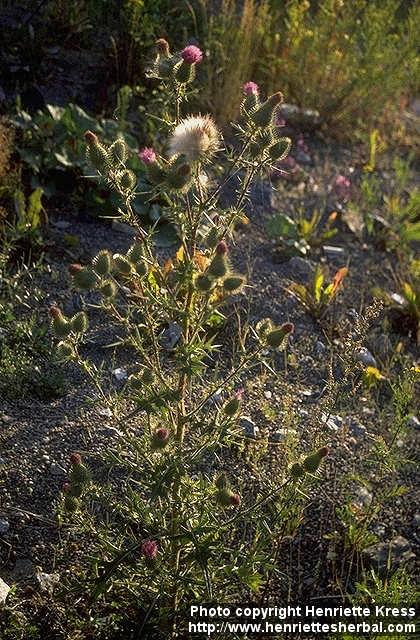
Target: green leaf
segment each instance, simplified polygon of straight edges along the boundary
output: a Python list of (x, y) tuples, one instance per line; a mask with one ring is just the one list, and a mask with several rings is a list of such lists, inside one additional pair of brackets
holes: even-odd
[(322, 291), (322, 287), (324, 280), (324, 276), (321, 269), (317, 266), (316, 272), (315, 270), (313, 285), (314, 296), (317, 303), (319, 303), (321, 299)]
[(60, 121), (65, 111), (65, 109), (66, 108), (55, 105), (48, 104), (46, 107), (51, 116), (55, 122)]
[(270, 236), (275, 238), (288, 237), (297, 237), (297, 228), (296, 224), (293, 219), (286, 215), (278, 213), (269, 220), (267, 224), (267, 231)]
[(28, 201), (28, 205), (26, 215), (27, 221), (30, 223), (31, 229), (36, 230), (40, 224), (41, 220), (40, 214), (43, 208), (42, 201), (43, 190), (39, 187), (33, 191), (29, 197)]

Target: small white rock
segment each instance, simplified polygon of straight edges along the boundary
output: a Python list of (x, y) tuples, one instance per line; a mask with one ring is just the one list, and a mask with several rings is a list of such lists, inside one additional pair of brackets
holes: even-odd
[(127, 371), (123, 368), (118, 368), (112, 371), (114, 376), (117, 381), (122, 381), (126, 379), (127, 379), (128, 375)]
[(0, 577), (0, 605), (4, 604), (6, 600), (8, 594), (10, 590), (10, 588)]

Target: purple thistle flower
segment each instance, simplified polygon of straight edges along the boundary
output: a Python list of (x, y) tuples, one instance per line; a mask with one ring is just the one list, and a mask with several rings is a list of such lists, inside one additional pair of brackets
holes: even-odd
[(335, 179), (333, 183), (333, 188), (336, 194), (339, 199), (345, 201), (349, 199), (351, 194), (351, 183), (350, 179), (345, 176), (340, 174)]
[(193, 45), (189, 45), (181, 51), (181, 55), (183, 59), (186, 63), (191, 65), (196, 64), (201, 62), (203, 58), (203, 54), (201, 50), (197, 46)]
[(157, 157), (155, 152), (153, 148), (146, 147), (139, 151), (139, 158), (146, 164), (152, 164), (156, 162)]
[(142, 543), (141, 548), (141, 554), (148, 559), (154, 559), (156, 556), (158, 552), (158, 546), (156, 542), (152, 540), (147, 540)]
[(244, 83), (242, 87), (243, 93), (247, 96), (252, 96), (250, 95), (258, 96), (259, 94), (259, 87), (256, 83), (252, 81), (247, 81), (249, 82)]

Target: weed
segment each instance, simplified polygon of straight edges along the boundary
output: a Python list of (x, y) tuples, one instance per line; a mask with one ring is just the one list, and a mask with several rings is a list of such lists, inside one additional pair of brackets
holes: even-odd
[(325, 278), (321, 267), (318, 265), (308, 285), (296, 283), (291, 283), (288, 288), (288, 292), (292, 294), (305, 308), (311, 315), (318, 319), (322, 318), (330, 305), (336, 297), (342, 285), (343, 280), (348, 272), (348, 267), (341, 267), (334, 276), (331, 282), (324, 284)]

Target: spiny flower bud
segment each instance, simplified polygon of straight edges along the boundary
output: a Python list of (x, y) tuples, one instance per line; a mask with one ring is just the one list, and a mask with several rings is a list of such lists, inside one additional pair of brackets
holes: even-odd
[(141, 548), (141, 552), (144, 557), (149, 560), (154, 560), (156, 557), (158, 553), (158, 546), (156, 542), (152, 540), (147, 540), (142, 543)]
[(124, 256), (120, 254), (114, 254), (113, 259), (116, 271), (121, 274), (125, 275), (129, 275), (131, 273), (131, 269), (132, 267), (130, 261)]
[(199, 291), (205, 293), (210, 291), (214, 285), (214, 283), (213, 279), (209, 277), (205, 274), (200, 274), (195, 277), (194, 282), (195, 288)]
[(110, 254), (108, 250), (101, 250), (96, 257), (95, 256), (92, 262), (92, 267), (96, 274), (102, 277), (110, 273), (112, 266), (112, 259)]
[(70, 479), (71, 483), (77, 486), (82, 485), (86, 483), (90, 480), (90, 472), (84, 464), (81, 462), (77, 464), (73, 464), (72, 470), (70, 474)]
[(141, 161), (145, 163), (146, 165), (150, 165), (156, 162), (157, 158), (156, 153), (153, 148), (148, 147), (144, 147), (146, 148), (141, 149), (138, 154)]
[(72, 453), (70, 456), (70, 462), (74, 467), (74, 465), (78, 465), (82, 463), (82, 459), (80, 454), (78, 453)]
[(329, 451), (327, 447), (322, 447), (312, 454), (306, 457), (303, 462), (303, 466), (306, 471), (311, 473), (315, 473), (319, 467), (322, 460), (328, 453)]
[(284, 159), (289, 154), (291, 146), (291, 142), (290, 138), (284, 137), (280, 139), (280, 140), (270, 147), (269, 152), (270, 159), (274, 162), (275, 161), (280, 161)]
[(209, 266), (207, 270), (208, 275), (213, 278), (222, 278), (227, 274), (228, 270), (228, 265), (227, 260), (225, 255), (223, 254), (216, 253)]
[(85, 333), (88, 327), (88, 318), (85, 312), (82, 311), (73, 316), (71, 320), (71, 329), (76, 333), (80, 334)]
[(73, 497), (74, 498), (80, 498), (83, 492), (83, 488), (82, 485), (78, 484), (70, 484), (69, 482), (69, 488), (67, 496), (68, 495)]
[(230, 498), (230, 504), (235, 507), (240, 506), (241, 502), (241, 498), (239, 494), (235, 494), (235, 492)]
[(58, 360), (65, 361), (73, 358), (75, 354), (74, 349), (71, 343), (64, 341), (60, 341), (56, 347), (56, 356)]
[(83, 268), (79, 265), (70, 265), (69, 270), (73, 278), (73, 282), (77, 288), (84, 290), (88, 290), (96, 287), (98, 283), (99, 279), (95, 272), (91, 269), (87, 268)]
[(188, 63), (182, 60), (175, 68), (175, 76), (177, 81), (182, 84), (188, 84), (192, 82), (195, 78), (195, 65)]
[(192, 178), (191, 167), (185, 163), (174, 167), (174, 170), (169, 171), (166, 177), (167, 184), (171, 189), (178, 190), (182, 190), (186, 188), (190, 183)]
[(245, 278), (239, 275), (232, 274), (223, 280), (223, 287), (227, 293), (235, 293), (239, 292), (245, 283)]
[(295, 463), (291, 466), (290, 470), (290, 474), (293, 478), (297, 479), (303, 477), (306, 473), (304, 468), (303, 468), (301, 464), (297, 463)]
[(66, 495), (64, 501), (64, 507), (67, 512), (72, 513), (76, 511), (79, 505), (79, 501), (75, 498), (69, 495)]
[(221, 278), (225, 276), (228, 272), (228, 265), (227, 260), (225, 255), (220, 254), (216, 254), (210, 264), (208, 268), (207, 273), (210, 277), (215, 278)]
[(223, 472), (216, 478), (215, 485), (219, 490), (223, 490), (228, 488), (229, 484), (226, 474)]
[(125, 142), (122, 138), (118, 138), (109, 148), (109, 151), (114, 161), (124, 163), (127, 161), (128, 153), (127, 146)]
[(257, 109), (251, 114), (251, 118), (254, 123), (258, 126), (263, 127), (269, 126), (271, 124), (278, 106), (283, 100), (283, 96), (279, 91), (271, 96)]
[[(60, 338), (64, 338), (68, 336), (71, 332), (72, 328), (70, 323), (64, 316), (60, 310), (56, 307), (54, 310), (54, 314), (52, 322), (52, 327), (54, 332), (56, 336)], [(51, 310), (50, 311), (50, 315), (52, 315)]]
[(267, 343), (270, 347), (277, 348), (281, 346), (286, 336), (294, 331), (294, 325), (291, 323), (285, 323), (280, 326), (274, 329), (267, 333), (266, 338)]
[(69, 482), (64, 482), (62, 486), (62, 490), (64, 493), (68, 493), (70, 490), (71, 486)]
[(101, 173), (107, 173), (110, 167), (110, 158), (109, 153), (105, 147), (100, 143), (95, 133), (86, 130), (85, 134), (85, 139), (88, 145), (88, 157), (92, 165)]
[(169, 441), (170, 433), (168, 429), (164, 428), (160, 428), (152, 435), (151, 446), (152, 450), (162, 449), (166, 447)]
[(141, 277), (144, 277), (148, 272), (148, 267), (145, 261), (139, 261), (135, 266), (136, 273)]
[(133, 171), (129, 170), (124, 170), (119, 177), (119, 183), (121, 187), (124, 191), (132, 191), (136, 185), (137, 181), (136, 176)]
[(224, 408), (224, 412), (227, 416), (232, 417), (237, 413), (240, 407), (243, 397), (244, 390), (240, 388), (234, 395), (226, 404)]
[(234, 494), (230, 489), (226, 487), (226, 488), (219, 490), (216, 495), (216, 501), (222, 506), (231, 506), (232, 502), (231, 501)]
[(117, 288), (114, 282), (111, 281), (107, 281), (100, 287), (100, 291), (105, 298), (113, 298), (116, 294)]
[(144, 259), (142, 244), (138, 242), (136, 242), (128, 249), (127, 253), (127, 257), (130, 261), (130, 262), (134, 264)]

